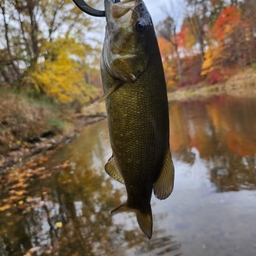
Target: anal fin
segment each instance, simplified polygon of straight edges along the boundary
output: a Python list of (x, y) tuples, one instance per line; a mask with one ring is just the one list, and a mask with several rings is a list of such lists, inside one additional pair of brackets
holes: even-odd
[(122, 176), (118, 169), (114, 156), (112, 156), (108, 161), (108, 162), (105, 166), (105, 170), (109, 176), (110, 176), (121, 183), (124, 184), (124, 181)]
[(174, 168), (171, 156), (171, 153), (169, 149), (168, 149), (166, 153), (162, 169), (158, 178), (154, 184), (153, 183), (154, 193), (157, 198), (162, 200), (165, 199), (172, 193), (174, 184)]

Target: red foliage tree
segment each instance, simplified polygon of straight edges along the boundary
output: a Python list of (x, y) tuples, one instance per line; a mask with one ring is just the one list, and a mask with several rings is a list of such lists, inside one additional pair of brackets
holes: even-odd
[(229, 6), (224, 9), (223, 9), (218, 18), (214, 27), (214, 29), (215, 35), (218, 40), (223, 40), (226, 38), (227, 34), (229, 34), (232, 29), (236, 28), (241, 25), (241, 14), (237, 7), (233, 6)]

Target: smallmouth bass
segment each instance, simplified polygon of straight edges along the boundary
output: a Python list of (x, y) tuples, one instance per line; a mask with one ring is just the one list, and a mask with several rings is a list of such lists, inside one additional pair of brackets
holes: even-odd
[(172, 193), (174, 181), (174, 171), (169, 144), (169, 122), (167, 92), (161, 58), (150, 14), (142, 0), (125, 0), (114, 4), (111, 0), (105, 0), (105, 9), (107, 25), (101, 60), (101, 72), (104, 90), (104, 98), (106, 102), (110, 140), (113, 153), (105, 167), (106, 172), (112, 177), (125, 185), (127, 193), (127, 202), (112, 211), (113, 215), (120, 212), (135, 212), (139, 226), (150, 240), (152, 234), (153, 223), (150, 203), (153, 189), (155, 196), (159, 199), (165, 199)]

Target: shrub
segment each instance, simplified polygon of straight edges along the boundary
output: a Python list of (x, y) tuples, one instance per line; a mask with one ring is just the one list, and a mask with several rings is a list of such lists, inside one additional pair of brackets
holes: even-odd
[(204, 79), (202, 76), (198, 75), (196, 76), (194, 76), (190, 78), (191, 82), (191, 84), (193, 84), (194, 85), (199, 83), (203, 81)]
[(252, 68), (255, 69), (256, 69), (256, 62), (253, 62), (252, 64)]
[(224, 79), (224, 78), (220, 71), (218, 70), (214, 70), (210, 72), (207, 78), (208, 81), (210, 85), (211, 85), (222, 82)]

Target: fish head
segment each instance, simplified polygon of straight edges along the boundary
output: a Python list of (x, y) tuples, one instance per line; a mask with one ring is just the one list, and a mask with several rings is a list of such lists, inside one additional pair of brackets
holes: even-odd
[(155, 34), (151, 17), (143, 1), (141, 0), (125, 0), (114, 4), (111, 0), (105, 0), (106, 26), (106, 32), (102, 56), (102, 64), (112, 76), (122, 81), (129, 82), (136, 81), (139, 76), (146, 70), (149, 61), (150, 41), (151, 37), (156, 35)]

